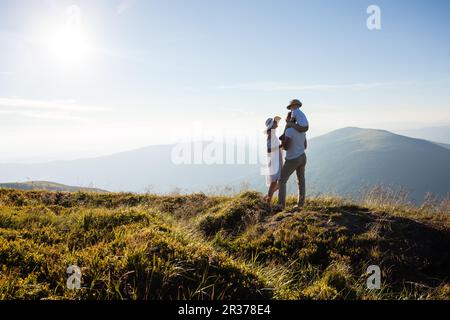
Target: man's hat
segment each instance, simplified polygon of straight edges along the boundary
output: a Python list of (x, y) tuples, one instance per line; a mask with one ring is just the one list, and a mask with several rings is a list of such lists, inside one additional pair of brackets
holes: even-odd
[(294, 106), (297, 106), (302, 107), (302, 103), (297, 99), (294, 99), (294, 101), (293, 99), (287, 107), (287, 109), (289, 109)]

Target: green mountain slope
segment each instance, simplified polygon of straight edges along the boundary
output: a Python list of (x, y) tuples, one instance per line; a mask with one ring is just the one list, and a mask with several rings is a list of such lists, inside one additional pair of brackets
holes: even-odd
[(427, 141), (398, 135), (382, 130), (354, 128), (344, 128), (311, 140), (308, 152), (308, 160), (307, 175), (310, 189), (322, 192), (334, 192), (341, 195), (356, 196), (365, 188), (369, 188), (377, 184), (396, 187), (404, 187), (410, 190), (412, 198), (419, 202), (428, 191), (440, 196), (445, 196), (450, 188), (450, 150)]
[[(100, 193), (60, 193), (41, 191), (24, 191), (1, 189), (0, 194), (0, 299), (321, 299), (450, 299), (450, 287), (448, 272), (450, 265), (450, 207), (411, 209), (406, 207), (364, 206), (333, 198), (308, 199), (305, 208), (300, 212), (291, 212), (294, 199), (289, 199), (288, 209), (275, 215), (256, 192), (247, 192), (234, 197), (208, 197), (202, 194), (182, 196), (164, 196)], [(367, 266), (379, 265), (382, 272), (382, 290), (366, 289)], [(68, 265), (77, 265), (81, 271), (81, 289), (73, 290), (66, 288)]]

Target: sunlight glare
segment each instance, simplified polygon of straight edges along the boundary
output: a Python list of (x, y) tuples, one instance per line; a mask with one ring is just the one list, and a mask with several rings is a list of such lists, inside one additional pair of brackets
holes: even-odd
[(79, 63), (86, 57), (88, 50), (87, 43), (81, 31), (75, 30), (70, 30), (67, 28), (62, 30), (54, 32), (51, 36), (49, 40), (49, 48), (52, 56), (60, 62), (67, 64)]
[(77, 6), (72, 6), (67, 9), (67, 20), (64, 26), (60, 27), (54, 26), (51, 32), (48, 33), (47, 40), (47, 46), (52, 58), (57, 62), (65, 66), (79, 65), (81, 62), (85, 61), (89, 51), (89, 47), (86, 35), (81, 25), (80, 16), (80, 10)]

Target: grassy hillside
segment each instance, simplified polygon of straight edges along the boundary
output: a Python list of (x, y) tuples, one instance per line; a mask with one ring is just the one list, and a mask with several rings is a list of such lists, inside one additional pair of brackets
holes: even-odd
[[(362, 206), (334, 198), (309, 199), (301, 212), (291, 212), (293, 198), (285, 211), (274, 215), (256, 192), (246, 192), (234, 197), (208, 197), (202, 194), (183, 196), (165, 196), (122, 194), (69, 193), (38, 191), (4, 190), (0, 191), (0, 299), (369, 299), (391, 298), (396, 299), (450, 299), (450, 215), (448, 203), (440, 206), (430, 203), (418, 210), (382, 201), (382, 206), (373, 199)], [(365, 270), (370, 264), (378, 264), (382, 271), (382, 290), (367, 290)], [(82, 271), (82, 289), (73, 291), (66, 289), (66, 270), (69, 265), (78, 265)]]
[(25, 190), (38, 190), (57, 191), (78, 192), (76, 191), (91, 192), (107, 192), (107, 191), (95, 188), (82, 187), (74, 186), (70, 186), (53, 182), (43, 181), (27, 181), (29, 182), (15, 183), (0, 183), (0, 188), (12, 189)]

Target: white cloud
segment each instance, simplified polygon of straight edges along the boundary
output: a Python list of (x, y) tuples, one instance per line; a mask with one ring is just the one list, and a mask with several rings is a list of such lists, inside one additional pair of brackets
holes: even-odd
[(22, 117), (41, 119), (58, 120), (74, 120), (78, 121), (85, 120), (82, 115), (84, 113), (96, 113), (110, 110), (102, 107), (82, 105), (78, 104), (73, 100), (47, 100), (25, 99), (16, 97), (10, 98), (4, 98), (0, 97), (0, 114), (7, 115), (12, 115)]
[(91, 112), (106, 111), (109, 109), (101, 107), (81, 105), (77, 104), (74, 100), (37, 100), (33, 99), (13, 98), (4, 98), (0, 97), (0, 108), (11, 108), (18, 109), (16, 108), (27, 109), (38, 109), (66, 111), (79, 112)]
[(13, 74), (12, 73), (8, 71), (0, 71), (0, 76), (5, 76)]
[(38, 119), (60, 120), (84, 120), (82, 119), (84, 118), (71, 115), (54, 113), (37, 111), (32, 111), (10, 110), (1, 110), (0, 108), (0, 115), (13, 115), (23, 117)]
[(407, 85), (411, 83), (391, 82), (378, 82), (364, 83), (342, 84), (327, 84), (307, 85), (295, 83), (262, 82), (248, 82), (250, 83), (245, 83), (230, 85), (225, 85), (218, 87), (221, 89), (237, 89), (244, 90), (267, 91), (318, 91), (341, 90), (357, 90), (372, 89), (382, 87), (396, 86), (403, 85)]

